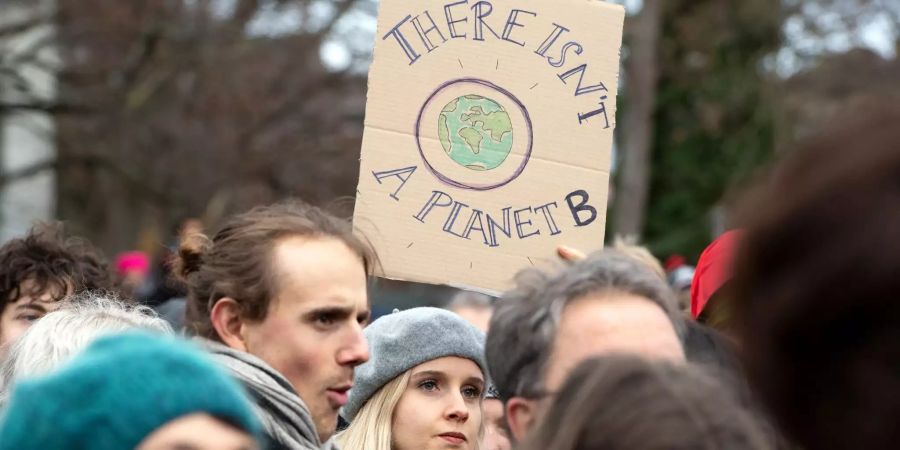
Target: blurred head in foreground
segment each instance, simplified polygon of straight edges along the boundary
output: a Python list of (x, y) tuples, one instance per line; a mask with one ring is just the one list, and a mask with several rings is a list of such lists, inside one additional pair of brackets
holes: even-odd
[(606, 449), (629, 450), (683, 450), (706, 449), (761, 450), (770, 448), (758, 423), (752, 414), (742, 407), (732, 393), (699, 368), (662, 361), (649, 361), (636, 356), (609, 355), (586, 360), (574, 369), (559, 392), (545, 419), (519, 448), (523, 450), (585, 450)]
[(791, 153), (745, 204), (747, 233), (739, 252), (736, 269), (736, 316), (742, 336), (745, 365), (755, 387), (787, 434), (803, 447), (819, 449), (895, 448), (900, 439), (900, 429), (893, 418), (900, 416), (900, 217), (900, 108), (873, 109), (838, 122)]
[(201, 450), (254, 450), (258, 448), (255, 437), (260, 427), (241, 388), (203, 354), (185, 342), (134, 332), (100, 338), (60, 370), (49, 375), (22, 381), (16, 386), (0, 424), (0, 449), (18, 450), (71, 449), (113, 450), (130, 449), (147, 450), (187, 448)]

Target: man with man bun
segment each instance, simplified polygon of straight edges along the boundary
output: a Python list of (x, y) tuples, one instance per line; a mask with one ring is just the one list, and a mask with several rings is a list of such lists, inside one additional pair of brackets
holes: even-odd
[(199, 234), (188, 236), (181, 245), (176, 270), (189, 286), (186, 325), (189, 331), (207, 340), (209, 350), (247, 389), (254, 400), (266, 434), (272, 447), (290, 449), (336, 449), (330, 439), (336, 428), (339, 409), (347, 403), (354, 367), (369, 359), (369, 350), (362, 330), (371, 316), (366, 283), (374, 259), (368, 245), (351, 231), (350, 224), (312, 206), (293, 200), (257, 208), (231, 218), (211, 239)]

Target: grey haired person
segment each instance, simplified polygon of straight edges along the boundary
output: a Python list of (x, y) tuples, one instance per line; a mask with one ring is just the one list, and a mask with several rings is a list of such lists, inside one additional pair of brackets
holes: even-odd
[(514, 439), (520, 440), (543, 418), (554, 392), (559, 389), (571, 369), (581, 361), (592, 356), (614, 353), (637, 354), (647, 358), (685, 363), (685, 354), (682, 342), (685, 326), (672, 291), (663, 279), (644, 263), (629, 255), (613, 249), (606, 249), (555, 272), (527, 270), (517, 275), (515, 287), (502, 295), (496, 305), (487, 338), (486, 355), (492, 378), (504, 403), (508, 425)]

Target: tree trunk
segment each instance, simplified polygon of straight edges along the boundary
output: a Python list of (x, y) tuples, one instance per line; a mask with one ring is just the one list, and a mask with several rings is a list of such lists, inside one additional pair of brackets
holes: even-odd
[(641, 11), (631, 24), (629, 47), (629, 54), (624, 69), (628, 103), (624, 114), (622, 132), (623, 150), (614, 207), (613, 234), (640, 236), (644, 226), (650, 181), (652, 139), (654, 126), (653, 117), (656, 101), (657, 86), (659, 70), (658, 65), (658, 43), (661, 29), (662, 13), (662, 0), (645, 0)]

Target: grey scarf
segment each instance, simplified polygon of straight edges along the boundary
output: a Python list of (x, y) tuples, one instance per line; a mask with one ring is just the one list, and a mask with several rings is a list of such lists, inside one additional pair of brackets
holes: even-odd
[(325, 443), (321, 443), (309, 410), (290, 384), (283, 376), (261, 360), (254, 356), (208, 340), (202, 340), (202, 344), (219, 364), (227, 368), (233, 377), (242, 383), (255, 403), (257, 415), (262, 423), (265, 434), (278, 446), (293, 450), (338, 450), (332, 439)]

